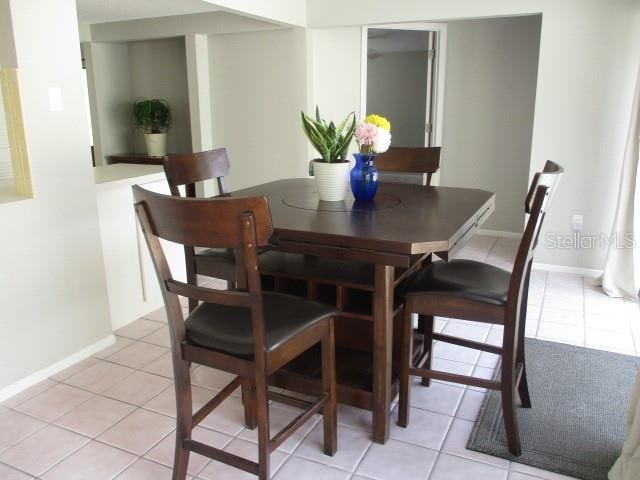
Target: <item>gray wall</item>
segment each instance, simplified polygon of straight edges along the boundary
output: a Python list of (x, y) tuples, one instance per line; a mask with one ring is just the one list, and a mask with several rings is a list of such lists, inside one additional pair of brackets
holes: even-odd
[[(172, 152), (191, 152), (191, 140), (185, 44), (184, 37), (176, 38), (129, 42), (129, 58), (131, 85), (131, 99), (134, 100), (141, 97), (166, 99), (172, 107), (173, 123), (167, 139), (167, 151)], [(141, 132), (134, 132), (134, 151), (145, 152), (144, 138)]]
[(509, 18), (455, 21), (448, 23), (441, 184), (447, 186), (470, 187), (480, 188), (496, 192), (496, 211), (485, 224), (483, 228), (511, 232), (521, 232), (524, 224), (523, 202), (528, 184), (539, 49), (541, 16), (527, 16)]
[(367, 113), (378, 113), (388, 118), (392, 125), (392, 145), (418, 147), (424, 146), (425, 136), (425, 128), (427, 73), (426, 52), (392, 52), (373, 55), (367, 61)]
[(94, 147), (94, 153), (96, 165), (102, 165), (106, 163), (106, 156), (116, 154), (131, 152), (133, 147), (131, 120), (131, 82), (129, 70), (129, 49), (127, 43), (84, 43), (83, 47), (86, 63)]

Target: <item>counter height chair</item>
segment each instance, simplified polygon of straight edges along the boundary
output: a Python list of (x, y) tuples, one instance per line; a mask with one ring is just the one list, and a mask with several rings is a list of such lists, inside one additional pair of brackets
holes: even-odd
[(391, 147), (385, 153), (379, 154), (376, 158), (375, 163), (380, 173), (379, 176), (381, 182), (411, 183), (415, 183), (427, 186), (431, 185), (433, 174), (439, 170), (440, 161), (441, 147)]
[[(171, 194), (175, 196), (181, 196), (180, 187), (184, 187), (185, 197), (196, 198), (196, 183), (214, 179), (217, 185), (219, 195), (223, 196), (228, 193), (225, 181), (225, 177), (229, 174), (230, 164), (225, 147), (212, 150), (190, 154), (169, 154), (163, 160), (163, 166)], [(186, 277), (189, 283), (196, 284), (197, 274), (218, 278), (234, 284), (236, 277), (235, 253), (232, 249), (218, 248), (199, 249), (197, 252), (192, 246), (185, 246)], [(197, 301), (189, 298), (189, 310), (193, 311), (197, 305)]]
[[(190, 451), (197, 453), (256, 475), (261, 480), (269, 479), (269, 455), (301, 426), (317, 413), (323, 413), (324, 431), (324, 453), (334, 455), (337, 447), (336, 387), (334, 351), (334, 307), (280, 293), (262, 292), (256, 250), (267, 246), (273, 234), (267, 199), (263, 197), (196, 199), (160, 195), (134, 185), (135, 209), (155, 266), (168, 317), (177, 407), (177, 422), (173, 480), (186, 479)], [(241, 267), (238, 271), (247, 287), (243, 289), (217, 290), (173, 279), (159, 239), (178, 243), (188, 247), (225, 248), (241, 252)], [(245, 409), (258, 424), (258, 463), (192, 439), (192, 430), (240, 385), (251, 385), (251, 395), (244, 395)], [(321, 349), (322, 394), (315, 402), (307, 402), (268, 392), (268, 376), (319, 342)], [(235, 374), (234, 380), (193, 414), (190, 372), (191, 363), (201, 364)], [(273, 399), (301, 406), (304, 410), (281, 431), (271, 437), (269, 419), (269, 396)], [(184, 319), (178, 296), (184, 296), (202, 303)]]
[[(454, 260), (447, 262), (435, 262), (423, 268), (407, 280), (400, 290), (405, 302), (401, 346), (401, 360), (398, 425), (406, 428), (409, 418), (410, 390), (410, 376), (415, 375), (427, 380), (436, 379), (501, 391), (503, 415), (509, 451), (515, 455), (521, 455), (521, 445), (518, 431), (515, 406), (517, 388), (522, 407), (529, 408), (531, 404), (527, 381), (525, 358), (524, 337), (529, 281), (534, 254), (538, 243), (541, 226), (563, 170), (559, 165), (548, 160), (543, 171), (535, 174), (525, 201), (525, 211), (529, 216), (514, 264), (513, 272), (509, 272), (488, 264), (469, 260)], [(491, 380), (439, 371), (431, 369), (432, 346), (434, 340), (501, 355), (500, 380)], [(503, 325), (503, 339), (501, 347), (433, 332), (433, 316), (444, 317)], [(411, 317), (416, 312), (431, 327), (424, 334), (424, 353), (416, 361), (413, 354), (413, 331)]]

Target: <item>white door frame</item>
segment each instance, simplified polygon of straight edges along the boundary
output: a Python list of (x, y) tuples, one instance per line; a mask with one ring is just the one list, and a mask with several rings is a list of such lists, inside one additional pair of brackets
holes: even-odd
[[(446, 56), (446, 42), (447, 24), (437, 23), (415, 22), (417, 23), (378, 24), (366, 25), (362, 26), (361, 57), (361, 87), (360, 110), (360, 118), (364, 118), (366, 114), (367, 86), (367, 64), (368, 42), (368, 32), (369, 28), (382, 29), (415, 30), (434, 31), (438, 33), (438, 43), (436, 51), (436, 58), (434, 64), (437, 70), (437, 83), (435, 91), (435, 124), (433, 130), (436, 145), (442, 146), (443, 130), (444, 88)], [(437, 184), (437, 173), (434, 179), (434, 184)]]

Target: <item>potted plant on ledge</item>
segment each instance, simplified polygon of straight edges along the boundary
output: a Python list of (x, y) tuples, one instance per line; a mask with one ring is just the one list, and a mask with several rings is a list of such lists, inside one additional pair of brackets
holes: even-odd
[(302, 123), (303, 129), (311, 143), (322, 157), (313, 161), (313, 169), (319, 198), (323, 201), (343, 201), (347, 191), (350, 162), (345, 158), (356, 128), (355, 112), (350, 113), (337, 127), (332, 121), (328, 123), (320, 117), (319, 110), (316, 106), (315, 120), (302, 112)]
[(132, 109), (132, 114), (135, 126), (139, 129), (144, 132), (145, 142), (148, 155), (154, 157), (161, 157), (166, 155), (166, 137), (172, 121), (171, 108), (167, 101), (163, 99), (141, 99), (134, 102)]

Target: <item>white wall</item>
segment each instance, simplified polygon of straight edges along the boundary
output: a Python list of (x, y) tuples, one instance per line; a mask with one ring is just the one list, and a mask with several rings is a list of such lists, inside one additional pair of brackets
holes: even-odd
[[(167, 138), (167, 151), (180, 153), (192, 151), (191, 144), (191, 138), (185, 45), (184, 37), (171, 38), (132, 42), (128, 42), (131, 89), (130, 100), (134, 101), (139, 98), (157, 98), (166, 99), (172, 108), (173, 123)], [(135, 131), (133, 147), (135, 152), (142, 152), (146, 150), (143, 134)]]
[(522, 16), (506, 18), (455, 21), (448, 23), (444, 112), (443, 147), (441, 163), (441, 185), (487, 189), (496, 193), (496, 210), (482, 228), (511, 232), (522, 232), (524, 222), (523, 199), (527, 192), (529, 173), (539, 48), (541, 16)]
[(214, 147), (227, 147), (231, 163), (229, 187), (235, 189), (284, 178), (307, 176), (307, 144), (300, 125), (300, 111), (306, 107), (306, 35), (303, 29), (286, 29), (282, 30), (209, 36), (209, 46), (211, 77), (211, 105)]
[[(48, 366), (110, 335), (109, 311), (100, 243), (94, 185), (87, 139), (88, 135), (82, 82), (75, 0), (0, 0), (0, 11), (6, 11), (7, 5), (11, 6), (14, 41), (35, 198), (0, 205), (0, 223), (3, 233), (0, 237), (0, 306), (0, 388)], [(49, 112), (46, 92), (49, 86), (61, 87), (65, 111)]]
[(133, 148), (131, 113), (131, 100), (132, 96), (130, 71), (129, 50), (127, 43), (84, 43), (83, 48), (85, 56), (94, 144), (94, 153), (96, 166), (106, 164), (106, 156), (131, 152)]
[[(567, 172), (546, 223), (545, 231), (570, 234), (571, 215), (578, 212), (585, 215), (584, 234), (609, 233), (615, 209), (621, 162), (628, 125), (633, 91), (640, 55), (640, 4), (635, 0), (497, 0), (480, 2), (473, 0), (426, 0), (419, 2), (390, 2), (381, 0), (308, 0), (308, 25), (324, 38), (323, 43), (330, 44), (346, 30), (359, 30), (357, 25), (399, 22), (435, 21), (468, 18), (543, 13), (531, 160), (529, 176), (542, 167), (547, 158), (562, 163)], [(605, 248), (590, 250), (539, 250), (536, 260), (540, 262), (575, 267), (601, 269), (605, 258)], [(358, 66), (360, 37), (355, 34), (350, 41), (343, 41), (334, 53), (340, 64)], [(349, 76), (343, 86), (339, 85), (335, 103), (328, 96), (325, 105), (359, 105), (359, 88), (353, 92), (352, 84), (360, 81)], [(314, 90), (319, 92), (336, 83), (334, 70), (314, 71)], [(331, 61), (326, 50), (319, 61), (330, 67)]]
[[(392, 145), (407, 147), (423, 147), (425, 143), (427, 72), (427, 54), (426, 50), (422, 52), (392, 52), (373, 55), (368, 59), (367, 68), (367, 113), (378, 113), (388, 118), (392, 125)], [(427, 39), (425, 33), (425, 49)]]

